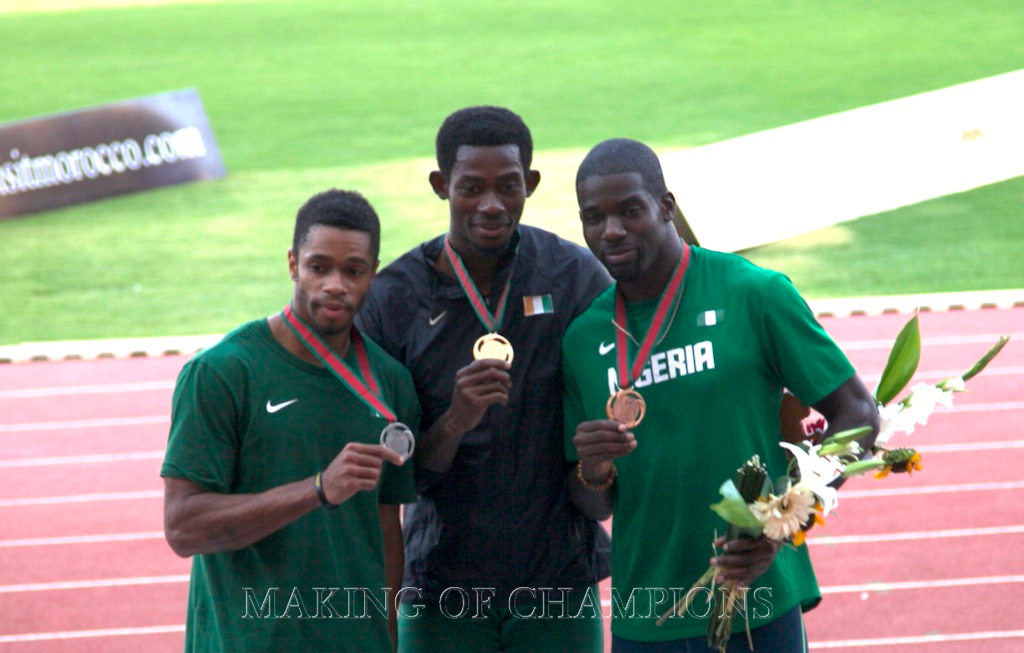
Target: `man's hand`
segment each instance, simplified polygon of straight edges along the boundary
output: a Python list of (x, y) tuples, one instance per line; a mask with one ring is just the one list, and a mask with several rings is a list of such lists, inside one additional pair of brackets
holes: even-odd
[(507, 405), (511, 383), (508, 362), (496, 359), (479, 359), (458, 370), (455, 379), (451, 405), (435, 422), (424, 436), (418, 441), (415, 455), (418, 467), (437, 474), (443, 474), (449, 470), (464, 435), (478, 425), (489, 407), (496, 404)]
[(448, 411), (447, 421), (450, 429), (464, 433), (476, 427), (489, 407), (494, 404), (507, 405), (511, 384), (511, 378), (508, 372), (509, 364), (503, 360), (493, 359), (479, 359), (460, 369), (456, 374), (451, 406)]
[(716, 582), (720, 584), (727, 581), (738, 582), (737, 587), (748, 587), (771, 567), (782, 544), (763, 535), (755, 539), (739, 538), (727, 542), (723, 536), (715, 541), (715, 546), (722, 548), (724, 554), (712, 557), (710, 564), (718, 568)]
[(579, 460), (582, 461), (584, 477), (591, 482), (599, 484), (611, 474), (611, 466), (612, 460), (628, 455), (638, 446), (634, 434), (626, 428), (625, 424), (612, 420), (594, 420), (579, 424), (573, 438)]
[(383, 446), (352, 442), (346, 445), (322, 473), (321, 482), (325, 497), (331, 503), (336, 505), (346, 501), (359, 491), (367, 491), (375, 488), (380, 478), (384, 460), (400, 467), (404, 461), (399, 454)]

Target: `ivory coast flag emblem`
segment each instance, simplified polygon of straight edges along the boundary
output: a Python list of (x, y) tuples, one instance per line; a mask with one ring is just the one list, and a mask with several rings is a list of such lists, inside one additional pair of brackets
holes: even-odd
[(545, 295), (529, 296), (523, 296), (524, 308), (524, 316), (530, 316), (544, 314), (549, 314), (554, 312), (550, 293)]

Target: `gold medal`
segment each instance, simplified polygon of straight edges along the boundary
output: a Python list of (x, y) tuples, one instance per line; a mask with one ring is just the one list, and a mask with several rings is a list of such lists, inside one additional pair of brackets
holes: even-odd
[(514, 351), (509, 341), (498, 333), (489, 333), (477, 339), (473, 348), (473, 353), (474, 359), (494, 359), (503, 360), (508, 363), (512, 362), (514, 355)]
[(411, 457), (415, 447), (415, 439), (413, 434), (407, 426), (399, 422), (391, 422), (383, 430), (380, 437), (380, 443), (385, 447), (397, 453), (402, 457), (403, 461), (407, 460)]
[(634, 428), (642, 421), (646, 412), (646, 403), (642, 396), (633, 389), (625, 389), (617, 392), (609, 398), (606, 404), (606, 412), (609, 419), (624, 423), (627, 428)]

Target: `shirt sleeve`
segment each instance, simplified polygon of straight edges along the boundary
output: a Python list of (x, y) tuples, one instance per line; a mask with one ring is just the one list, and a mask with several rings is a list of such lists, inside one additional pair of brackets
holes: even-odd
[(766, 289), (762, 316), (763, 340), (767, 349), (765, 353), (771, 367), (781, 383), (800, 399), (807, 406), (824, 398), (853, 376), (855, 370), (844, 353), (823, 328), (791, 282), (783, 274), (776, 274), (771, 278)]
[(179, 375), (172, 398), (171, 425), (167, 449), (160, 476), (186, 479), (207, 491), (226, 493), (232, 489), (238, 456), (239, 444), (235, 426), (239, 418), (240, 408), (226, 380), (203, 359), (193, 359), (186, 364)]

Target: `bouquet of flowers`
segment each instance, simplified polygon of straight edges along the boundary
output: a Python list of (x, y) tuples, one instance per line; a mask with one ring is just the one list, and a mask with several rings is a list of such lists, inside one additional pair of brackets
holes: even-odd
[[(934, 385), (919, 383), (900, 401), (894, 401), (910, 382), (917, 369), (921, 349), (918, 319), (916, 314), (898, 334), (875, 392), (881, 419), (879, 433), (870, 452), (864, 452), (858, 440), (871, 431), (870, 426), (823, 436), (824, 421), (805, 426), (804, 439), (796, 444), (784, 441), (779, 444), (793, 454), (786, 473), (773, 481), (756, 454), (742, 465), (719, 489), (724, 499), (710, 507), (728, 523), (726, 539), (766, 537), (784, 545), (799, 547), (804, 543), (806, 530), (815, 524), (824, 524), (824, 517), (834, 511), (838, 502), (838, 491), (832, 485), (836, 480), (873, 472), (878, 479), (892, 472), (911, 472), (923, 470), (920, 453), (911, 448), (886, 448), (890, 438), (897, 432), (913, 433), (916, 424), (924, 425), (937, 405), (951, 406), (954, 393), (966, 392), (965, 383), (981, 372), (1009, 341), (1008, 335), (1003, 337), (963, 375), (946, 379)], [(729, 581), (715, 587), (716, 567), (710, 567), (694, 584), (684, 597), (658, 620), (659, 626), (673, 614), (682, 615), (687, 609), (696, 589), (707, 588), (713, 600), (721, 600), (721, 608), (710, 612), (707, 634), (708, 645), (724, 653), (738, 605), (745, 605), (746, 590)], [(748, 642), (753, 651), (748, 628)]]

